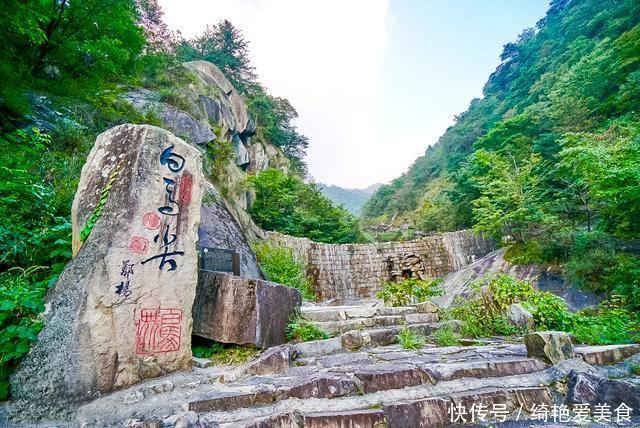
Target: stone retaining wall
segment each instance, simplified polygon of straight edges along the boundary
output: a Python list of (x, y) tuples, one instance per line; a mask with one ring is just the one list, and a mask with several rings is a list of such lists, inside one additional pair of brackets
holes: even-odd
[(459, 231), (428, 236), (414, 241), (361, 244), (331, 244), (317, 243), (308, 239), (289, 236), (274, 232), (267, 232), (267, 240), (275, 245), (291, 248), (295, 255), (305, 262), (315, 287), (317, 300), (360, 298), (374, 297), (381, 287), (382, 282), (391, 279), (406, 267), (405, 260), (420, 260), (420, 268), (428, 277), (439, 277), (469, 264), (493, 250), (495, 246), (493, 242), (475, 235), (470, 231)]

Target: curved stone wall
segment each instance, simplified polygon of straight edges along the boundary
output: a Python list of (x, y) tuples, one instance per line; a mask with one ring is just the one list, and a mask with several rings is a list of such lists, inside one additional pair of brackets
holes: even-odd
[(411, 270), (409, 264), (420, 265), (420, 271), (431, 277), (441, 277), (450, 272), (465, 266), (495, 249), (495, 244), (466, 230), (428, 236), (414, 241), (361, 244), (326, 244), (273, 232), (267, 232), (267, 240), (274, 245), (291, 248), (296, 256), (305, 261), (315, 287), (317, 300), (323, 300), (374, 297), (381, 287), (382, 282), (402, 274), (404, 270)]

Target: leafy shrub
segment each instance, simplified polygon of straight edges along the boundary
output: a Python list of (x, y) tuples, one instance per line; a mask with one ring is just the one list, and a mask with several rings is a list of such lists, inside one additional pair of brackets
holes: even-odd
[(0, 274), (0, 400), (8, 397), (8, 377), (22, 357), (28, 353), (33, 342), (35, 342), (38, 334), (42, 327), (42, 323), (39, 318), (39, 314), (44, 310), (43, 298), (48, 288), (49, 283), (45, 281), (36, 281), (37, 275), (44, 268), (35, 267), (27, 269), (14, 268)]
[(531, 298), (535, 293), (532, 285), (524, 281), (519, 281), (505, 274), (499, 274), (478, 280), (471, 285), (477, 291), (478, 295), (463, 302), (456, 302), (449, 315), (463, 321), (462, 334), (471, 337), (483, 337), (495, 335), (512, 335), (518, 333), (518, 329), (508, 323), (507, 319), (503, 315), (508, 306), (514, 303), (523, 302)]
[(623, 299), (623, 303), (628, 306), (628, 308), (636, 313), (640, 313), (640, 258), (625, 254), (617, 254), (615, 264), (605, 269), (603, 281), (605, 282), (607, 288), (612, 294), (618, 295)]
[(473, 284), (476, 289), (486, 284), (480, 295), (457, 304), (446, 315), (463, 321), (462, 334), (471, 337), (483, 337), (495, 335), (510, 335), (523, 333), (509, 323), (503, 314), (505, 309), (512, 303), (519, 302), (532, 313), (537, 330), (558, 330), (573, 333), (579, 342), (591, 344), (603, 344), (630, 343), (640, 338), (638, 334), (639, 320), (637, 315), (624, 306), (622, 298), (614, 297), (594, 309), (585, 309), (576, 313), (570, 313), (563, 299), (548, 292), (535, 291), (529, 283), (516, 280), (506, 275), (501, 274)]
[(376, 296), (384, 301), (385, 305), (398, 306), (405, 306), (408, 304), (421, 302), (436, 296), (442, 295), (445, 292), (439, 287), (443, 279), (433, 279), (423, 280), (415, 278), (406, 278), (400, 282), (388, 281), (383, 284), (382, 290), (378, 292)]
[(523, 243), (516, 243), (508, 247), (505, 253), (504, 258), (508, 261), (517, 265), (538, 263), (544, 260), (543, 249), (541, 245), (538, 241), (531, 241)]
[(397, 335), (397, 339), (400, 345), (404, 349), (419, 349), (423, 347), (426, 342), (425, 338), (418, 334), (414, 332), (405, 326), (404, 326)]
[(434, 336), (436, 343), (440, 346), (455, 346), (460, 345), (459, 336), (454, 330), (449, 327), (444, 327), (437, 330)]
[(260, 242), (253, 245), (253, 249), (256, 254), (260, 267), (262, 271), (268, 280), (297, 289), (301, 292), (304, 298), (308, 300), (315, 300), (312, 284), (306, 275), (306, 268), (304, 263), (295, 257), (291, 249), (283, 247), (273, 246), (266, 242)]
[(590, 308), (585, 309), (571, 316), (571, 327), (567, 330), (573, 333), (576, 338), (579, 342), (587, 343), (593, 345), (601, 345), (627, 343), (631, 343), (640, 340), (638, 317), (625, 308), (621, 306), (620, 302), (615, 300), (601, 303), (599, 307), (594, 309)]
[(568, 311), (566, 303), (563, 299), (549, 292), (535, 292), (528, 301), (523, 302), (523, 306), (532, 313), (534, 320), (537, 329), (544, 330), (567, 330), (571, 324), (571, 315)]
[(211, 346), (193, 346), (192, 349), (193, 355), (200, 358), (204, 358), (212, 360), (215, 364), (228, 365), (236, 365), (244, 363), (258, 355), (260, 351), (254, 347), (248, 346), (226, 345), (215, 341)]
[(314, 325), (297, 317), (295, 317), (288, 323), (286, 333), (288, 341), (303, 342), (317, 340), (328, 339), (329, 337), (328, 333)]

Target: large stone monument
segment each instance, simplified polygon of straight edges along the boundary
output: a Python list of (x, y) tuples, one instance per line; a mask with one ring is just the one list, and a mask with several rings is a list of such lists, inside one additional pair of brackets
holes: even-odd
[(99, 135), (83, 169), (73, 206), (73, 246), (75, 257), (68, 265), (47, 297), (45, 324), (36, 344), (12, 379), (12, 391), (18, 409), (28, 407), (30, 417), (62, 417), (79, 403), (104, 393), (177, 370), (189, 369), (191, 364), (192, 307), (196, 290), (198, 265), (196, 245), (201, 203), (201, 153), (172, 134), (157, 127), (126, 124), (115, 127)]

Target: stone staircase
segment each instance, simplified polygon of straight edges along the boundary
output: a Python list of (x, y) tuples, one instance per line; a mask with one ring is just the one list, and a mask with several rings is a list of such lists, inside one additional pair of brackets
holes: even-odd
[(394, 307), (378, 306), (306, 306), (301, 308), (301, 316), (308, 321), (331, 335), (339, 334), (354, 330), (365, 330), (396, 326), (410, 326), (415, 329), (429, 334), (439, 320), (435, 307), (415, 305), (417, 306)]
[(85, 426), (171, 426), (182, 427), (193, 426), (235, 428), (410, 427), (434, 427), (451, 425), (451, 410), (464, 414), (474, 403), (488, 406), (499, 405), (508, 421), (525, 414), (535, 405), (559, 403), (563, 400), (561, 382), (570, 371), (596, 373), (631, 371), (631, 361), (640, 361), (640, 345), (626, 345), (599, 347), (575, 347), (578, 357), (552, 366), (528, 357), (523, 344), (498, 341), (480, 346), (437, 347), (432, 344), (417, 350), (405, 350), (396, 345), (362, 347), (354, 352), (341, 345), (346, 337), (367, 336), (369, 331), (350, 331), (331, 339), (272, 348), (242, 367), (196, 367), (191, 373), (177, 373), (118, 392), (83, 406), (79, 413), (79, 422)]

